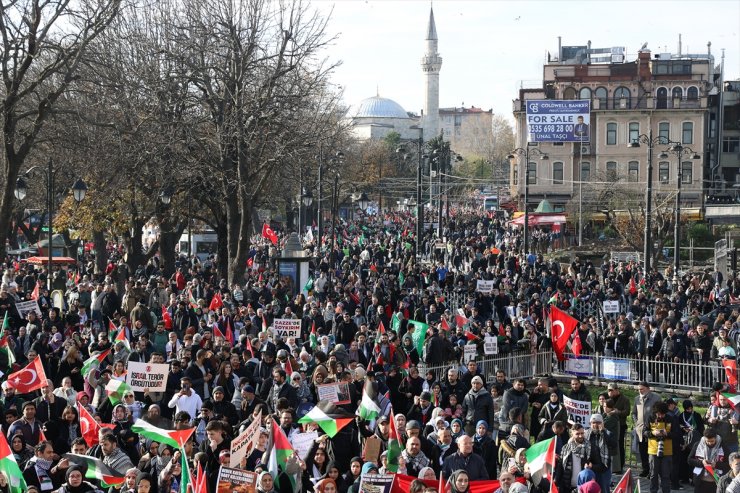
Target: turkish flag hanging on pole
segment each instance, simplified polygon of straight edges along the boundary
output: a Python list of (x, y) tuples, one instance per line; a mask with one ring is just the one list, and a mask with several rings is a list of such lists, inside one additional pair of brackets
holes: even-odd
[(567, 343), (578, 324), (578, 320), (572, 317), (560, 309), (553, 305), (550, 309), (551, 329), (551, 334), (553, 349), (555, 351), (558, 361), (564, 361), (564, 353)]
[(38, 356), (26, 366), (17, 372), (13, 373), (8, 376), (8, 382), (10, 386), (14, 388), (17, 392), (22, 394), (31, 392), (40, 389), (45, 386), (47, 380), (44, 369), (39, 356)]
[(263, 238), (270, 240), (273, 244), (273, 245), (277, 245), (278, 243), (278, 237), (277, 235), (267, 223), (263, 223), (262, 234)]
[(89, 448), (99, 444), (99, 431), (101, 427), (84, 406), (82, 406), (78, 401), (77, 405), (78, 409), (80, 427), (82, 435)]

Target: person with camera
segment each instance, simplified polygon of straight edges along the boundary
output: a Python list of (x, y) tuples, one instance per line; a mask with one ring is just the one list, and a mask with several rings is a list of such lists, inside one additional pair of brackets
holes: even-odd
[(651, 416), (644, 430), (644, 437), (647, 441), (650, 470), (650, 493), (657, 493), (659, 489), (664, 493), (670, 493), (672, 464), (674, 453), (673, 449), (674, 443), (678, 446), (681, 442), (681, 429), (672, 416), (668, 414), (668, 406), (664, 401), (659, 401), (653, 407)]
[(174, 408), (176, 414), (183, 411), (188, 413), (191, 416), (198, 416), (201, 410), (202, 402), (200, 397), (192, 388), (190, 378), (184, 376), (181, 380), (181, 390), (171, 398), (168, 404), (168, 408)]

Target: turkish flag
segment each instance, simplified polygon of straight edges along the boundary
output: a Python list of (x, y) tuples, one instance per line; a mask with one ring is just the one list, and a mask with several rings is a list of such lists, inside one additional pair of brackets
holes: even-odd
[(273, 245), (277, 245), (278, 243), (278, 237), (277, 235), (267, 223), (264, 223), (263, 226), (262, 230), (262, 234), (263, 238), (270, 240), (273, 244)]
[(583, 348), (582, 343), (580, 336), (580, 331), (576, 330), (574, 331), (575, 335), (572, 345), (572, 349), (573, 353), (576, 357), (580, 357)]
[(220, 293), (216, 292), (213, 296), (210, 303), (209, 308), (210, 311), (214, 311), (219, 309), (219, 308), (223, 307), (223, 301)]
[(164, 323), (166, 329), (172, 329), (173, 325), (173, 323), (172, 318), (167, 309), (168, 308), (162, 307), (162, 316)]
[(738, 382), (737, 371), (737, 364), (736, 360), (730, 358), (726, 358), (722, 360), (722, 366), (724, 367), (728, 385), (729, 385), (732, 392), (736, 392)]
[(551, 335), (553, 348), (559, 361), (564, 361), (564, 353), (567, 343), (578, 324), (578, 320), (572, 317), (560, 309), (553, 305), (550, 310), (551, 330)]
[(82, 435), (89, 448), (99, 444), (99, 434), (100, 426), (97, 422), (87, 410), (86, 408), (78, 403), (79, 422)]
[(10, 386), (14, 388), (17, 392), (22, 394), (31, 392), (40, 389), (46, 385), (47, 380), (44, 369), (39, 356), (38, 356), (26, 366), (17, 372), (13, 373), (8, 376), (8, 382)]
[(31, 294), (31, 299), (34, 300), (38, 300), (40, 296), (40, 285), (38, 281), (37, 281), (35, 286)]
[(250, 257), (247, 261), (247, 266), (250, 270), (253, 266), (254, 262), (254, 257)]
[(450, 327), (446, 319), (444, 318), (442, 318), (441, 323), (441, 329), (447, 331), (451, 330), (450, 329)]
[(226, 331), (225, 336), (226, 340), (228, 340), (230, 345), (233, 346), (235, 341), (234, 340), (234, 335), (229, 318), (227, 316), (226, 321)]

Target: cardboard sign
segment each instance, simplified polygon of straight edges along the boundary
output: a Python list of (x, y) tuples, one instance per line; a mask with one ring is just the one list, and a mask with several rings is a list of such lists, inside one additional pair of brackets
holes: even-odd
[(221, 466), (218, 474), (217, 493), (255, 493), (257, 484), (257, 473), (241, 469), (230, 468)]
[(477, 283), (476, 287), (476, 291), (483, 293), (490, 293), (493, 291), (494, 287), (495, 281), (491, 280), (492, 281), (478, 280)]
[(295, 451), (302, 460), (306, 460), (309, 451), (318, 437), (318, 431), (312, 431), (314, 432), (297, 433), (292, 435), (290, 441)]
[(614, 300), (616, 301), (604, 301), (603, 304), (603, 312), (606, 314), (616, 314), (620, 313), (620, 305), (619, 301)]
[(127, 366), (126, 381), (133, 391), (143, 391), (147, 389), (151, 392), (165, 392), (169, 371), (169, 364), (164, 364), (142, 363), (129, 361)]
[(498, 341), (497, 337), (486, 336), (484, 340), (484, 354), (489, 355), (498, 354)]
[(377, 463), (380, 453), (381, 444), (380, 440), (377, 436), (373, 435), (366, 439), (362, 457), (364, 461), (369, 462)]
[(359, 493), (390, 493), (394, 478), (394, 474), (363, 474), (360, 481)]
[(343, 404), (349, 404), (351, 401), (350, 397), (349, 384), (346, 382), (340, 382), (336, 383), (317, 385), (318, 400), (328, 400), (334, 404), (340, 405)]
[(261, 414), (237, 437), (231, 442), (230, 457), (229, 466), (237, 469), (244, 458), (249, 456), (256, 446), (258, 442), (260, 431), (260, 427), (262, 415)]
[(20, 318), (25, 319), (28, 313), (32, 312), (32, 311), (36, 313), (38, 317), (42, 317), (42, 313), (37, 301), (32, 299), (31, 301), (21, 302), (16, 303), (15, 306), (19, 314)]
[(285, 341), (288, 337), (300, 338), (301, 324), (301, 319), (275, 319), (273, 322), (273, 329), (276, 336), (280, 336)]
[(574, 423), (578, 423), (587, 428), (590, 426), (589, 420), (592, 412), (592, 405), (590, 401), (580, 401), (572, 399), (564, 395), (563, 399), (564, 405), (568, 413), (568, 421)]
[(463, 361), (466, 365), (470, 361), (475, 360), (477, 352), (477, 347), (473, 344), (468, 344), (464, 346)]

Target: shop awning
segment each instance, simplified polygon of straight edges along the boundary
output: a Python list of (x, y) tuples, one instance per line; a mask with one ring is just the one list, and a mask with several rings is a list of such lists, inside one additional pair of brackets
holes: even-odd
[[(46, 265), (48, 262), (48, 257), (44, 256), (36, 256), (34, 257), (30, 257), (26, 259), (27, 263), (35, 265)], [(75, 259), (68, 257), (61, 257), (53, 256), (52, 259), (52, 264), (56, 265), (65, 264), (72, 264), (77, 263)]]
[[(566, 214), (533, 214), (529, 213), (529, 226), (549, 225), (558, 224), (562, 224), (566, 222)], [(517, 225), (524, 225), (524, 214), (511, 221), (512, 224)]]

